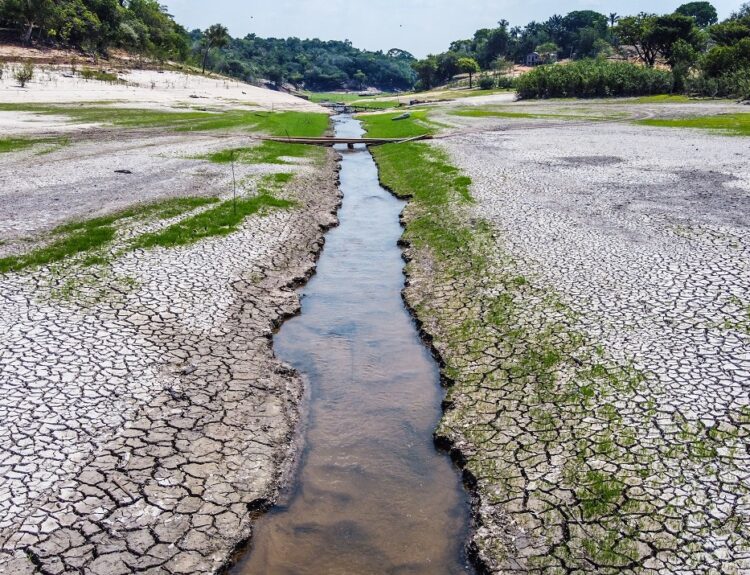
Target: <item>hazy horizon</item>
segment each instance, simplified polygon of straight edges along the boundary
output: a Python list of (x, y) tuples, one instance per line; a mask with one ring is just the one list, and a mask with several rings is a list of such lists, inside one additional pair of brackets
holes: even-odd
[[(607, 14), (614, 12), (625, 15), (644, 11), (662, 13), (671, 12), (685, 1), (637, 0), (629, 2), (618, 0), (564, 0), (556, 3), (546, 0), (529, 0), (525, 2), (510, 0), (466, 0), (460, 3), (455, 0), (331, 0), (323, 1), (301, 0), (279, 0), (248, 5), (238, 0), (213, 0), (210, 11), (205, 10), (205, 3), (197, 0), (164, 0), (165, 6), (186, 29), (204, 28), (218, 21), (228, 27), (232, 36), (239, 37), (254, 33), (262, 37), (285, 37), (318, 38), (325, 40), (349, 40), (358, 48), (372, 50), (404, 49), (418, 57), (445, 51), (452, 40), (470, 37), (477, 29), (494, 26), (501, 18), (521, 27), (532, 20), (543, 21), (553, 14), (563, 14), (575, 10), (591, 9)], [(717, 0), (711, 3), (718, 9), (720, 19), (725, 18), (743, 3), (737, 0)]]

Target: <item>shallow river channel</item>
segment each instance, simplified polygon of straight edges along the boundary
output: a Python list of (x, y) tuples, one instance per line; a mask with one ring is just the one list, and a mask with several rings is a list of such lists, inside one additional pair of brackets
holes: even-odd
[[(376, 164), (365, 147), (342, 151), (341, 188), (344, 194), (339, 226), (329, 232), (316, 274), (303, 289), (302, 314), (285, 323), (273, 341), (277, 356), (307, 377), (310, 397), (303, 423), (304, 445), (300, 465), (292, 482), (277, 505), (257, 523), (250, 550), (231, 572), (240, 575), (325, 574), (367, 575), (398, 574), (450, 575), (471, 573), (463, 549), (469, 523), (469, 504), (458, 473), (448, 456), (435, 450), (431, 436), (440, 416), (441, 391), (437, 364), (418, 336), (417, 329), (401, 299), (404, 265), (397, 242), (402, 232), (398, 218), (404, 204), (379, 186)], [(335, 118), (337, 136), (361, 136), (360, 123), (346, 115)]]

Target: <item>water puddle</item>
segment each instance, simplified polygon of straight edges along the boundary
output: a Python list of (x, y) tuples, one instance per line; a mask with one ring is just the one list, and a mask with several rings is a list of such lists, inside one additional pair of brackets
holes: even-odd
[[(286, 322), (273, 341), (276, 354), (309, 378), (310, 402), (301, 463), (295, 480), (276, 507), (257, 522), (250, 551), (231, 572), (243, 575), (413, 574), (450, 575), (471, 573), (463, 549), (469, 523), (469, 504), (457, 471), (447, 456), (436, 451), (431, 437), (440, 415), (441, 392), (437, 365), (419, 338), (417, 330), (402, 302), (403, 263), (397, 241), (402, 232), (397, 218), (404, 205), (379, 186), (376, 167), (368, 150), (343, 151), (341, 186), (344, 197), (339, 226), (328, 233), (316, 274), (303, 290), (302, 315)], [(358, 122), (345, 116), (335, 118), (338, 136), (359, 136), (362, 132)]]

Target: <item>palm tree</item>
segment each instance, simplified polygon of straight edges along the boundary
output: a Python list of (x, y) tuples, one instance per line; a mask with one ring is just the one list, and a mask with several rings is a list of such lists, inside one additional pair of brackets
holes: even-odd
[(220, 48), (226, 46), (229, 42), (230, 38), (226, 27), (220, 24), (214, 24), (207, 29), (204, 34), (204, 52), (202, 69), (202, 73), (205, 74), (205, 72), (209, 51), (213, 48)]
[(610, 27), (614, 27), (617, 22), (619, 21), (620, 17), (617, 13), (610, 13), (609, 16)]

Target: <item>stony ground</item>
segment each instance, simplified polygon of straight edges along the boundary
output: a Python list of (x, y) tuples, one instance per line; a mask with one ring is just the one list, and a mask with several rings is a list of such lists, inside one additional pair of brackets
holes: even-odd
[[(181, 218), (125, 221), (103, 264), (86, 266), (74, 261), (0, 276), (0, 573), (208, 573), (224, 565), (234, 547), (250, 536), (253, 514), (273, 501), (289, 458), (302, 389), (301, 379), (275, 360), (270, 344), (273, 327), (299, 307), (293, 286), (311, 272), (326, 227), (333, 225), (338, 198), (333, 155), (322, 162), (301, 161), (292, 166), (237, 165), (242, 194), (252, 194), (266, 173), (293, 172), (296, 178), (277, 194), (296, 201), (292, 208), (265, 211), (248, 217), (237, 232), (180, 248), (121, 251), (129, 238), (165, 227)], [(44, 232), (63, 221), (107, 213), (135, 202), (174, 196), (214, 195), (231, 198), (230, 167), (188, 158), (194, 154), (249, 143), (235, 139), (163, 134), (152, 130), (78, 141), (40, 156), (36, 150), (0, 155), (3, 255), (28, 249), (21, 238), (44, 242)], [(131, 174), (115, 174), (114, 169), (129, 169)]]
[[(454, 135), (438, 142), (473, 181), (474, 206), (463, 209), (467, 225), (475, 232), (474, 260), (458, 272), (431, 260), (428, 253), (413, 252), (408, 295), (446, 361), (446, 376), (455, 381), (446, 401), (447, 412), (438, 434), (453, 446), (477, 492), (477, 530), (471, 546), (481, 565), (491, 573), (750, 573), (750, 145), (745, 139), (702, 132), (643, 127), (624, 121), (606, 123), (553, 119), (468, 119), (443, 114), (440, 120), (454, 124)], [(746, 111), (736, 105), (617, 106), (626, 117)], [(590, 103), (517, 105), (510, 109), (608, 115), (612, 106)]]

